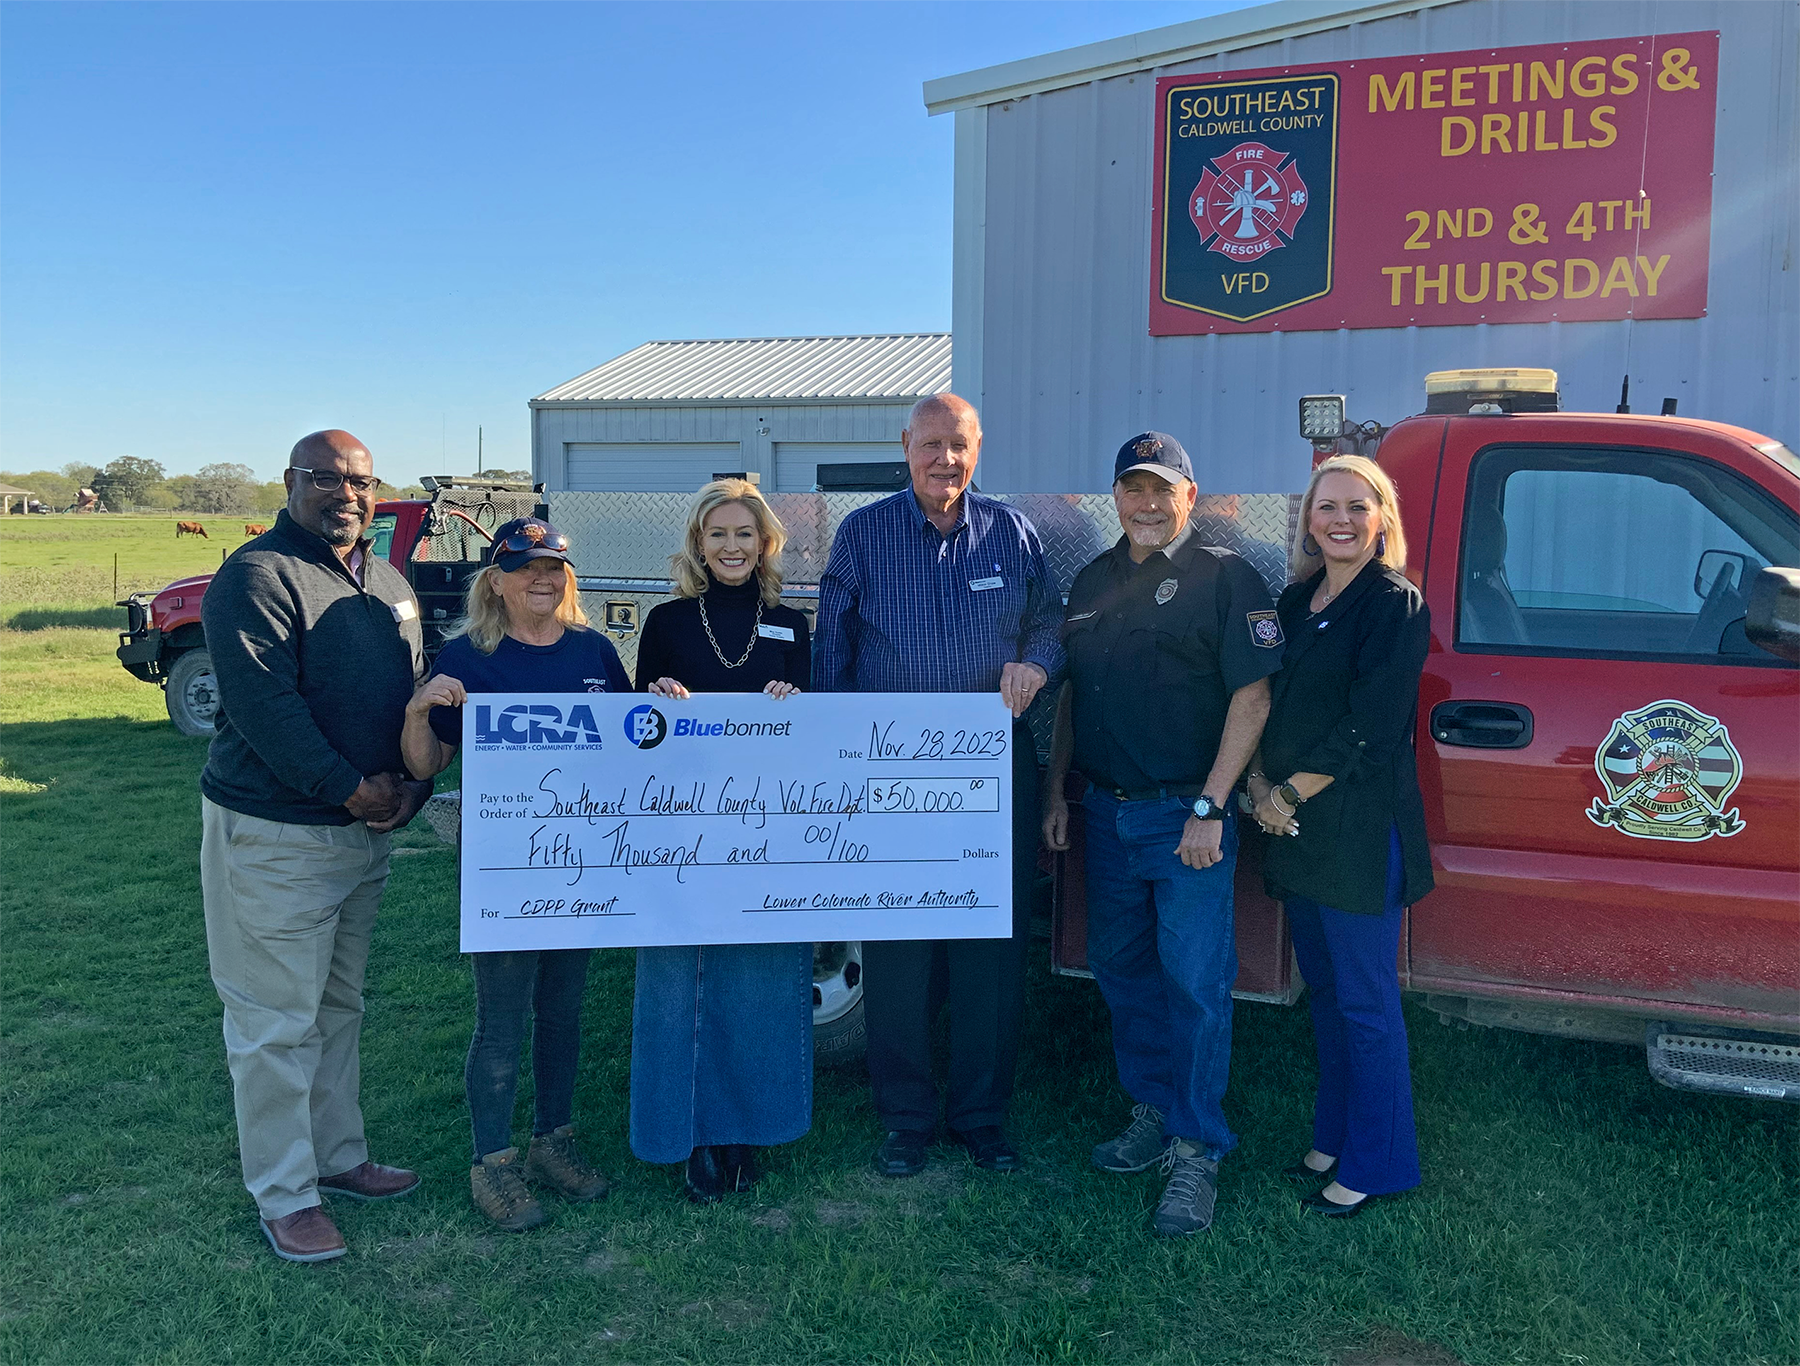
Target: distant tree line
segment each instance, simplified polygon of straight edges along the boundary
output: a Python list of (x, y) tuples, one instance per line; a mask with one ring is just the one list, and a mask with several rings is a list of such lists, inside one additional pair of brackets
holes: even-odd
[[(27, 473), (0, 472), (0, 482), (29, 490), (49, 509), (60, 510), (74, 505), (79, 488), (92, 488), (113, 512), (135, 509), (167, 509), (217, 515), (270, 517), (287, 503), (283, 481), (259, 482), (250, 466), (233, 462), (212, 463), (202, 467), (197, 473), (168, 476), (158, 461), (125, 455), (102, 467), (80, 462), (67, 463), (58, 471), (38, 470)], [(423, 489), (414, 485), (400, 490), (383, 484), (382, 497), (424, 497)]]

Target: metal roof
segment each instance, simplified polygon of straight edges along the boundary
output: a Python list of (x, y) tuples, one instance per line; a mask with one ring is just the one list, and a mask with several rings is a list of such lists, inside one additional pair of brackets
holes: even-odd
[(1454, 0), (1278, 0), (1268, 3), (924, 82), (924, 103), (930, 114), (995, 104), (1034, 94), (1316, 32), (1458, 2)]
[(951, 375), (951, 336), (947, 333), (847, 336), (650, 341), (537, 397), (533, 402), (910, 399), (949, 390)]

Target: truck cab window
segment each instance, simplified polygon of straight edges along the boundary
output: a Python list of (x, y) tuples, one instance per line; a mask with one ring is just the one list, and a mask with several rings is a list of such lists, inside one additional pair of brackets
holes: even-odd
[(390, 513), (376, 515), (372, 520), (368, 533), (372, 553), (379, 558), (385, 559), (389, 558), (392, 541), (397, 521), (397, 515)]
[(1712, 462), (1667, 452), (1605, 448), (1495, 447), (1483, 452), (1473, 464), (1465, 509), (1457, 633), (1457, 647), (1489, 652), (1670, 658), (1781, 666), (1779, 662), (1748, 643), (1742, 632), (1750, 581), (1766, 565), (1800, 565), (1800, 523), (1747, 480)]

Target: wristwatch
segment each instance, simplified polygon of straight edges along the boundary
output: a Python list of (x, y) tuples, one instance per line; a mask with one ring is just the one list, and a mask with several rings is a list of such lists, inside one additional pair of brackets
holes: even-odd
[(1205, 795), (1201, 795), (1192, 803), (1192, 814), (1196, 819), (1205, 820), (1223, 820), (1226, 814), (1226, 806), (1214, 803), (1211, 798)]

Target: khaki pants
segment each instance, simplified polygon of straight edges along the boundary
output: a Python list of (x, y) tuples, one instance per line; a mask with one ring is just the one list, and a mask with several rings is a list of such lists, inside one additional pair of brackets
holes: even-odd
[(201, 879), (211, 974), (224, 1008), (223, 1035), (232, 1079), (244, 1181), (263, 1218), (272, 1220), (319, 1203), (316, 1180), (349, 1170), (368, 1158), (358, 1094), (362, 990), (371, 934), (389, 868), (389, 838), (359, 822), (343, 827), (280, 824), (229, 810), (202, 797)]

